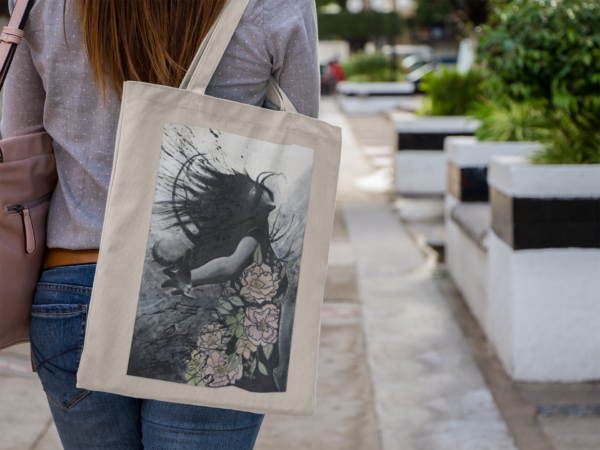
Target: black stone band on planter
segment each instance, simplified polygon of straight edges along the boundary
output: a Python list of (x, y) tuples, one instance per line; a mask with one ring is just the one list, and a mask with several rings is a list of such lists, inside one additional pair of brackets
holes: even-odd
[(551, 248), (600, 248), (600, 198), (530, 198), (510, 197), (490, 187), (490, 199), (493, 213), (492, 228), (497, 235), (512, 248), (516, 250)]
[(461, 202), (488, 202), (489, 199), (487, 177), (487, 166), (475, 167), (459, 167), (449, 161), (448, 166), (448, 192)]
[(414, 95), (414, 92), (402, 92), (384, 91), (379, 92), (371, 92), (367, 93), (359, 92), (343, 92), (343, 95), (350, 97), (379, 97), (383, 96), (390, 97), (397, 97), (410, 96)]
[(449, 133), (418, 133), (398, 132), (398, 151), (407, 150), (444, 150), (444, 141), (446, 137), (453, 136), (470, 136), (474, 133), (465, 132)]

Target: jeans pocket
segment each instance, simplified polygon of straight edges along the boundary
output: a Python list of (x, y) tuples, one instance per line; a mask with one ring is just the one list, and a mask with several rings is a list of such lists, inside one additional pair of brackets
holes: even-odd
[(89, 391), (76, 388), (76, 375), (80, 360), (83, 343), (87, 311), (87, 305), (80, 303), (75, 304), (33, 304), (32, 309), (32, 319), (30, 331), (31, 345), (34, 364), (47, 396), (58, 406), (68, 410), (89, 393)]

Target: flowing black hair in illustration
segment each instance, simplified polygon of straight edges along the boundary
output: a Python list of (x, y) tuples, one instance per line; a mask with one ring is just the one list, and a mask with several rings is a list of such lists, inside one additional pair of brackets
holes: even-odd
[(225, 171), (218, 170), (203, 154), (197, 154), (186, 160), (172, 181), (171, 200), (160, 202), (157, 213), (172, 221), (169, 227), (180, 227), (188, 239), (196, 246), (215, 244), (228, 238), (232, 230), (248, 225), (257, 219), (264, 192), (274, 202), (274, 194), (265, 184), (266, 180), (278, 174), (270, 172), (264, 172), (258, 175), (256, 179), (252, 179), (247, 172), (239, 172), (232, 169)]

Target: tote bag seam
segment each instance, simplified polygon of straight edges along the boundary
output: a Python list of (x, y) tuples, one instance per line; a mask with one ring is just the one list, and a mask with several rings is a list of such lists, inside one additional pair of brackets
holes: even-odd
[[(298, 128), (297, 123), (299, 118), (295, 117), (295, 127), (291, 127), (280, 126), (276, 127), (245, 121), (237, 118), (232, 122), (237, 123), (243, 123), (266, 129), (278, 130), (285, 129), (293, 131), (298, 131), (302, 133), (319, 139), (325, 141), (333, 143), (339, 143), (338, 139), (334, 140), (326, 138), (316, 134), (307, 132)], [(229, 116), (212, 113), (208, 113), (188, 106), (176, 105), (175, 108), (199, 112), (208, 115), (223, 119), (229, 118)], [(138, 100), (153, 104), (164, 106), (175, 106), (169, 103), (155, 101), (139, 97), (131, 97), (127, 100)], [(327, 125), (332, 126), (324, 121), (319, 121)], [(276, 113), (286, 113), (279, 111), (272, 111)], [(296, 114), (300, 115), (300, 113), (295, 113), (289, 112), (289, 114)], [(221, 100), (228, 101), (225, 99), (218, 99)], [(250, 107), (254, 105), (246, 105)], [(307, 116), (306, 118), (312, 119)], [(238, 102), (232, 102), (239, 104)]]
[[(310, 122), (316, 122), (321, 125), (326, 126), (332, 131), (334, 130), (340, 132), (341, 128), (320, 119), (311, 117), (297, 112), (271, 110), (253, 105), (243, 103), (217, 97), (213, 97), (205, 94), (200, 94), (190, 90), (155, 84), (133, 81), (129, 81), (125, 83), (125, 85), (129, 84), (146, 86), (150, 86), (167, 92), (180, 91), (186, 91), (192, 95), (202, 97), (209, 97), (212, 99), (218, 100), (237, 105), (259, 108), (270, 113), (285, 113), (297, 115), (297, 121), (301, 118)], [(133, 96), (126, 99), (126, 96), (124, 92), (123, 99), (123, 103), (127, 100), (141, 100), (156, 104), (186, 109), (201, 112), (201, 110), (187, 106), (174, 105), (169, 103), (151, 100), (141, 97)], [(312, 135), (321, 139), (333, 142), (341, 142), (341, 139), (331, 140), (312, 133), (304, 132), (306, 134)], [(279, 129), (279, 127), (270, 127), (274, 129)]]
[[(184, 89), (180, 88), (137, 81), (126, 81), (124, 85), (130, 84), (133, 85), (140, 85), (163, 90), (167, 92), (180, 91), (187, 91), (188, 94), (200, 97), (207, 97), (216, 100), (218, 100), (233, 104), (257, 108), (274, 113), (285, 113), (294, 114), (305, 119), (305, 120), (317, 122), (326, 126), (333, 130), (341, 130), (341, 128), (320, 119), (299, 113), (300, 112), (269, 110), (271, 109), (263, 108), (257, 106), (231, 100), (225, 98), (215, 97), (205, 94), (201, 94), (188, 89)], [(155, 103), (168, 106), (175, 106), (170, 103), (152, 101), (141, 97), (134, 96), (127, 98), (131, 100), (135, 99), (144, 100)], [(127, 101), (125, 93), (123, 95), (123, 102)], [(193, 109), (193, 108), (182, 106), (182, 108)]]

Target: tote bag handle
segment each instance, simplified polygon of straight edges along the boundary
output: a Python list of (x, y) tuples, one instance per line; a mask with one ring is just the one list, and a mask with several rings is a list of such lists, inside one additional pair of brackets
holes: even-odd
[(27, 18), (33, 4), (33, 0), (17, 0), (10, 18), (8, 25), (4, 27), (0, 36), (0, 62), (1, 66), (0, 73), (0, 89), (2, 88), (6, 77), (14, 56), (17, 47), (23, 38), (24, 32), (23, 32)]
[[(186, 75), (179, 87), (199, 94), (205, 94), (206, 89), (227, 47), (250, 0), (228, 0), (218, 18), (201, 44)], [(266, 97), (282, 110), (280, 111), (297, 112), (292, 103), (272, 76), (268, 82)]]

